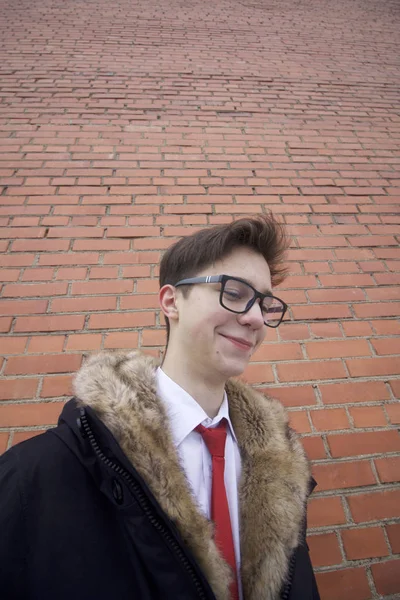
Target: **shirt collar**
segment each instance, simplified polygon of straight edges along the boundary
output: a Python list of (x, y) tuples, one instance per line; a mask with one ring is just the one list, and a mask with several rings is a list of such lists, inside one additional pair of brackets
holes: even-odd
[(214, 427), (224, 418), (228, 421), (230, 431), (237, 444), (237, 441), (229, 415), (229, 406), (226, 392), (224, 392), (224, 398), (217, 415), (214, 419), (210, 419), (202, 407), (180, 386), (176, 383), (159, 367), (156, 372), (156, 376), (157, 392), (167, 409), (175, 445), (179, 446), (184, 440), (200, 423), (207, 427)]

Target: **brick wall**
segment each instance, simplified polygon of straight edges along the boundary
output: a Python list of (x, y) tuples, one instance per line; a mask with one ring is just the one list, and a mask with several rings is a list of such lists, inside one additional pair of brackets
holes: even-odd
[(0, 5), (0, 239), (0, 451), (54, 425), (85, 353), (105, 348), (139, 348), (158, 356), (165, 337), (156, 297), (159, 256), (177, 238), (205, 226), (271, 210), (287, 224), (294, 241), (289, 255), (291, 276), (278, 292), (290, 306), (290, 318), (278, 331), (271, 330), (246, 373), (247, 380), (283, 401), (310, 457), (318, 486), (309, 506), (309, 544), (323, 600), (400, 597), (400, 441), (399, 432), (400, 361), (399, 226), (400, 175), (399, 10), (395, 1), (261, 0), (162, 0), (67, 2), (60, 0), (19, 1)]

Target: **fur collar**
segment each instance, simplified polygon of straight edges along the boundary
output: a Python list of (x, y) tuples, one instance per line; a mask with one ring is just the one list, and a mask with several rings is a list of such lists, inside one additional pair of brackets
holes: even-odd
[[(279, 402), (265, 397), (241, 382), (230, 380), (226, 387), (231, 418), (240, 449), (242, 461), (242, 479), (239, 491), (241, 534), (241, 576), (245, 600), (276, 600), (287, 575), (290, 554), (298, 543), (304, 514), (310, 476), (309, 466), (301, 445), (288, 427), (286, 413)], [(164, 511), (176, 525), (185, 542), (192, 551), (215, 593), (217, 600), (228, 600), (229, 568), (220, 555), (214, 542), (212, 523), (206, 519), (197, 507), (178, 457), (168, 425), (166, 412), (156, 392), (155, 370), (158, 364), (155, 360), (137, 352), (107, 352), (92, 356), (75, 377), (75, 393), (80, 402), (91, 407), (115, 436), (125, 454), (146, 482)]]

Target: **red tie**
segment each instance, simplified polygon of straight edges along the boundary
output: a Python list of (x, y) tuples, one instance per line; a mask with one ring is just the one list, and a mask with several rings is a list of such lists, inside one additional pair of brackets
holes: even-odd
[(233, 571), (234, 579), (231, 586), (231, 596), (232, 600), (239, 600), (235, 554), (231, 524), (229, 509), (224, 480), (225, 460), (225, 446), (227, 434), (226, 429), (226, 419), (223, 419), (216, 428), (208, 429), (201, 425), (197, 426), (195, 430), (201, 434), (206, 445), (212, 457), (212, 483), (211, 506), (211, 518), (215, 524), (215, 541), (222, 555)]

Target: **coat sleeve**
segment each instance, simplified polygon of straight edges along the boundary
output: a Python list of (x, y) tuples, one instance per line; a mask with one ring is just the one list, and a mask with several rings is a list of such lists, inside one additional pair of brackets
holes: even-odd
[(18, 471), (18, 454), (12, 449), (0, 457), (0, 588), (2, 598), (9, 600), (21, 600), (28, 597), (24, 592), (25, 588), (27, 551), (26, 544), (25, 512), (19, 479), (20, 475)]

